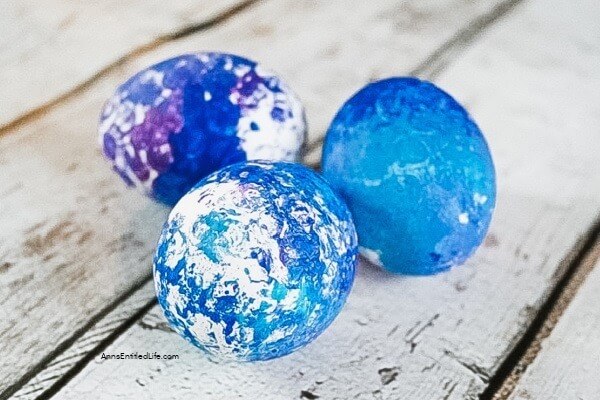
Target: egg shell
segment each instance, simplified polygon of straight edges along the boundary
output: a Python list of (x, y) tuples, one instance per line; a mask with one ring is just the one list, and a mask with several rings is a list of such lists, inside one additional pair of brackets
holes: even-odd
[(317, 337), (339, 313), (352, 286), (358, 249), (356, 232), (348, 209), (321, 177), (301, 165), (292, 163), (247, 162), (229, 166), (212, 174), (200, 182), (175, 205), (162, 232), (154, 260), (154, 278), (158, 301), (172, 327), (188, 341), (207, 352), (214, 360), (264, 360), (285, 355), (305, 345)]
[(197, 53), (178, 56), (149, 67), (127, 80), (106, 103), (102, 111), (99, 126), (99, 140), (105, 155), (115, 170), (129, 186), (135, 186), (156, 200), (172, 205), (203, 177), (220, 168), (241, 161), (256, 159), (294, 161), (299, 157), (306, 133), (304, 110), (298, 98), (279, 77), (252, 61), (235, 55), (216, 53)]
[(331, 185), (347, 203), (353, 215), (358, 233), (362, 254), (372, 262), (394, 272), (409, 274), (433, 274), (463, 263), (476, 249), (485, 237), (491, 220), (496, 198), (495, 170), (487, 143), (478, 127), (461, 105), (449, 95), (432, 83), (413, 78), (391, 78), (367, 85), (347, 101), (338, 112), (328, 130), (324, 144), (322, 163), (323, 174)]

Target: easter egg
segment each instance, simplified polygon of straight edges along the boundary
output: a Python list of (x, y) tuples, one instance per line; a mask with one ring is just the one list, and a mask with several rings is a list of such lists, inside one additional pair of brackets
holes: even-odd
[(172, 327), (187, 340), (206, 352), (215, 360), (265, 360), (285, 355), (307, 344), (323, 332), (339, 313), (352, 285), (358, 251), (356, 232), (348, 209), (321, 177), (305, 167), (295, 163), (242, 162), (223, 168), (202, 180), (176, 204), (169, 216), (161, 235), (154, 260), (154, 278), (158, 301)]
[(353, 215), (358, 234), (361, 253), (373, 263), (393, 272), (409, 274), (433, 274), (463, 263), (481, 243), (490, 224), (496, 197), (494, 165), (485, 139), (481, 131), (462, 106), (448, 94), (431, 83), (413, 78), (392, 78), (369, 84), (354, 95), (339, 110), (327, 132), (323, 148), (322, 171), (327, 180), (347, 203)]
[(306, 128), (303, 108), (297, 97), (279, 77), (250, 60), (238, 56), (218, 53), (199, 53), (179, 56), (148, 67), (127, 80), (106, 103), (102, 111), (99, 126), (99, 138), (104, 154), (115, 170), (129, 186), (135, 186), (153, 198), (170, 205), (175, 203), (203, 177), (224, 166), (243, 161), (256, 159), (294, 161), (298, 159), (304, 141)]

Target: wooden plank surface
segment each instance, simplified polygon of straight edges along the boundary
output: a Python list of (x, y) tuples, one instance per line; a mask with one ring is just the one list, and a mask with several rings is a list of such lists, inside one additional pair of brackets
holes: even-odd
[(76, 370), (75, 366), (88, 362), (88, 355), (91, 355), (96, 347), (105, 343), (109, 343), (123, 331), (132, 322), (136, 321), (152, 304), (147, 301), (154, 293), (153, 283), (149, 281), (110, 311), (103, 317), (86, 328), (83, 334), (72, 344), (54, 358), (25, 385), (20, 388), (11, 398), (21, 400), (37, 399), (41, 396), (48, 398), (62, 382), (68, 379)]
[[(575, 277), (573, 284), (569, 284), (557, 305), (550, 315), (548, 328), (552, 332), (546, 337), (537, 337), (533, 344), (534, 357), (526, 357), (527, 369), (517, 382), (510, 399), (531, 400), (537, 399), (588, 400), (597, 399), (600, 392), (600, 382), (597, 377), (600, 366), (600, 316), (597, 308), (600, 303), (600, 242), (595, 247), (583, 263), (579, 276)], [(567, 304), (560, 304), (569, 301)]]
[(130, 53), (154, 47), (177, 32), (198, 27), (227, 13), (231, 9), (247, 3), (241, 0), (174, 0), (166, 2), (158, 0), (143, 1), (137, 0), (116, 0), (96, 2), (77, 2), (66, 0), (47, 0), (43, 2), (28, 0), (3, 0), (0, 16), (0, 74), (3, 83), (0, 87), (0, 129), (14, 120), (43, 106), (84, 84)]
[[(459, 32), (491, 16), (499, 15), (516, 2), (451, 0), (443, 1), (381, 1), (374, 4), (363, 2), (295, 2), (290, 0), (263, 3), (211, 29), (166, 44), (145, 55), (128, 60), (101, 77), (91, 86), (23, 125), (5, 132), (0, 141), (0, 219), (3, 223), (0, 233), (0, 286), (4, 294), (0, 304), (0, 366), (1, 398), (11, 394), (69, 346), (100, 318), (108, 313), (127, 295), (150, 278), (150, 259), (167, 210), (126, 189), (102, 159), (96, 145), (96, 121), (101, 105), (123, 79), (144, 66), (175, 54), (202, 49), (217, 49), (248, 55), (279, 71), (306, 101), (312, 128), (311, 138), (318, 138), (343, 98), (371, 79), (413, 69), (441, 48)], [(391, 51), (399, 55), (390, 59)]]
[(348, 304), (329, 330), (310, 346), (287, 357), (263, 363), (215, 365), (166, 328), (157, 306), (103, 352), (107, 353), (154, 352), (179, 355), (179, 360), (118, 361), (96, 358), (57, 395), (59, 399), (138, 397), (151, 399), (220, 398), (399, 399), (476, 399), (537, 313), (594, 224), (600, 211), (600, 185), (597, 155), (600, 150), (600, 73), (598, 7), (597, 1), (531, 0), (521, 5), (440, 75), (438, 83), (465, 103), (488, 136), (497, 164), (499, 189), (498, 208), (486, 244), (467, 265), (433, 277), (408, 277), (390, 276), (362, 263)]

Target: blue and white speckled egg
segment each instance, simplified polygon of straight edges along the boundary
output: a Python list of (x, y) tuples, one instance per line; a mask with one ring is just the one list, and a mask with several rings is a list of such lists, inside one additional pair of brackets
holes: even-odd
[(149, 67), (135, 75), (119, 87), (102, 111), (99, 126), (99, 139), (105, 155), (112, 163), (115, 170), (129, 186), (136, 186), (155, 199), (171, 205), (175, 203), (202, 178), (222, 167), (241, 161), (257, 159), (294, 161), (298, 159), (305, 138), (306, 128), (303, 108), (299, 100), (276, 75), (263, 69), (254, 62), (238, 56), (218, 53), (198, 53), (179, 56)]
[(361, 253), (374, 263), (394, 272), (413, 274), (430, 274), (439, 272), (464, 262), (482, 242), (491, 220), (496, 196), (494, 167), (488, 147), (481, 132), (462, 106), (449, 95), (431, 83), (413, 78), (392, 78), (367, 85), (342, 106), (328, 130), (323, 151), (323, 174), (331, 185), (346, 201), (353, 215), (358, 233)]
[(217, 359), (232, 359), (244, 361), (265, 360), (285, 355), (307, 344), (323, 332), (341, 310), (353, 282), (358, 248), (355, 229), (348, 209), (320, 176), (298, 164), (281, 162), (275, 163), (261, 161), (235, 164), (215, 172), (200, 182), (175, 205), (163, 230), (154, 261), (154, 278), (158, 300), (170, 324), (185, 338)]

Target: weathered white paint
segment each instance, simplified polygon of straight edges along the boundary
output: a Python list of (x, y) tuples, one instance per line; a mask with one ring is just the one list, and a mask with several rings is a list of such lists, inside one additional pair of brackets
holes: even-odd
[(535, 360), (529, 367), (518, 383), (510, 399), (532, 400), (536, 399), (589, 400), (597, 399), (600, 392), (600, 382), (597, 377), (600, 366), (600, 316), (597, 308), (600, 303), (600, 260), (598, 260), (593, 270), (578, 292), (562, 317), (548, 338), (541, 343), (541, 349)]
[(211, 19), (242, 2), (242, 0), (172, 0), (167, 2), (159, 0), (142, 1), (138, 0), (117, 0), (94, 2), (77, 2), (66, 0), (47, 0), (41, 3), (34, 0), (4, 0), (0, 17), (0, 75), (2, 83), (0, 87), (0, 127), (25, 114), (65, 94), (135, 49), (151, 44), (165, 35)]
[(2, 389), (10, 386), (105, 307), (150, 276), (150, 260), (167, 210), (126, 189), (102, 158), (96, 146), (96, 124), (101, 106), (118, 84), (135, 71), (166, 57), (185, 52), (214, 49), (247, 55), (278, 71), (306, 101), (313, 124), (322, 131), (342, 100), (373, 76), (405, 72), (415, 67), (469, 22), (492, 10), (498, 1), (490, 0), (475, 3), (464, 0), (432, 1), (412, 1), (388, 0), (375, 3), (338, 1), (334, 2), (298, 2), (289, 0), (263, 3), (212, 29), (163, 46), (144, 56), (125, 63), (99, 80), (95, 84), (21, 127), (6, 132), (0, 140), (0, 287), (3, 293), (0, 302), (0, 379)]
[(135, 317), (136, 313), (148, 306), (150, 300), (154, 295), (154, 287), (152, 282), (147, 282), (116, 307), (95, 323), (65, 351), (50, 362), (37, 374), (14, 394), (12, 398), (20, 400), (34, 400), (66, 374), (75, 364), (82, 361), (93, 349), (111, 336), (120, 327), (129, 320)]
[[(236, 20), (188, 39), (174, 42), (155, 52), (146, 54), (136, 60), (138, 67), (149, 65), (165, 57), (197, 50), (217, 50), (241, 55), (259, 62), (263, 66), (279, 74), (304, 103), (309, 128), (308, 143), (313, 145), (322, 137), (337, 111), (344, 101), (369, 81), (396, 75), (408, 74), (471, 22), (493, 12), (494, 7), (503, 4), (513, 4), (514, 0), (485, 0), (476, 2), (465, 0), (428, 0), (424, 1), (382, 0), (376, 2), (360, 1), (294, 1), (284, 0), (255, 6), (249, 12), (241, 13)], [(321, 156), (312, 152), (307, 162), (317, 162)]]
[[(279, 360), (254, 364), (215, 365), (170, 331), (132, 328), (107, 349), (106, 353), (143, 351), (179, 354), (180, 360), (115, 361), (95, 359), (57, 395), (59, 399), (110, 398), (184, 399), (189, 398), (266, 398), (375, 399), (475, 399), (523, 333), (563, 273), (568, 259), (600, 212), (600, 167), (596, 159), (600, 149), (600, 72), (598, 11), (596, 0), (581, 1), (576, 4), (565, 0), (531, 0), (517, 8), (511, 16), (495, 27), (439, 77), (438, 83), (465, 103), (488, 136), (497, 164), (499, 183), (498, 210), (485, 246), (464, 266), (434, 277), (394, 277), (362, 263), (349, 303), (331, 328), (309, 347)], [(156, 308), (141, 320), (145, 324), (162, 320)]]

